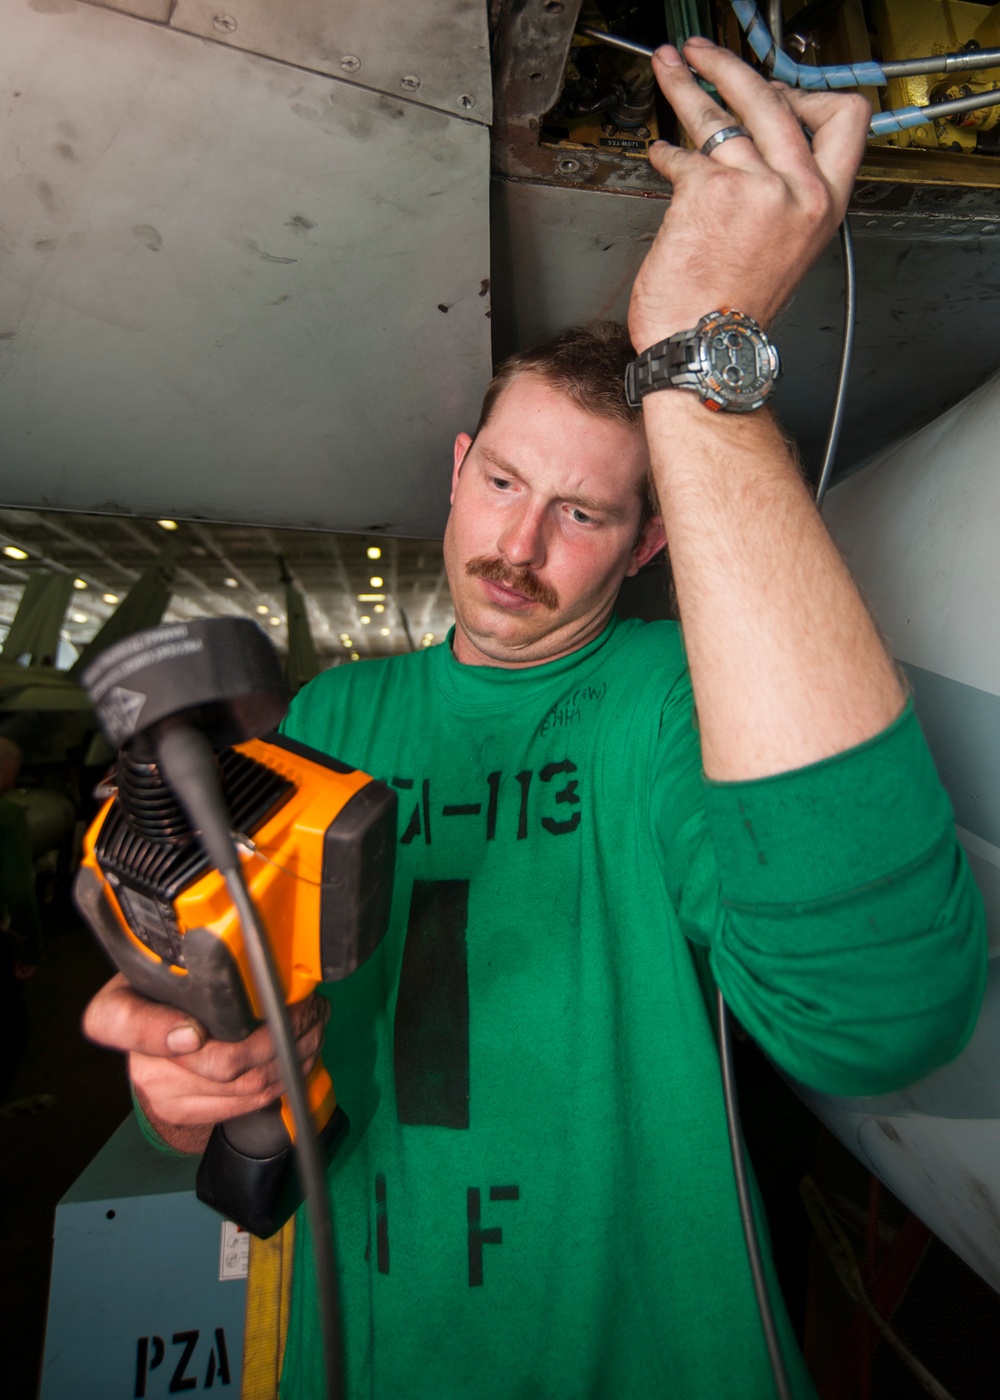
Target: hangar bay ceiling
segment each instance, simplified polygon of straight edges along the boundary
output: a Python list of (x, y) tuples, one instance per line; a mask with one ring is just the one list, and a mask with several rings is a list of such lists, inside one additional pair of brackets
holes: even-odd
[[(453, 433), (471, 424), (494, 357), (572, 322), (624, 314), (630, 283), (668, 205), (669, 193), (644, 159), (649, 138), (674, 134), (669, 111), (655, 103), (638, 127), (625, 104), (578, 121), (566, 95), (597, 63), (573, 32), (580, 16), (658, 43), (676, 6), (589, 0), (262, 0), (0, 0), (0, 504), (42, 519), (54, 511), (139, 517), (258, 526), (276, 532), (292, 573), (303, 576), (289, 530), (422, 539), (440, 535), (447, 508), (447, 470)], [(963, 397), (1000, 364), (1000, 163), (985, 133), (952, 127), (871, 147), (850, 206), (859, 267), (858, 337), (840, 460), (846, 473)], [(843, 286), (836, 246), (829, 248), (776, 328), (787, 366), (778, 406), (811, 468), (818, 461), (839, 360)], [(935, 49), (936, 0), (842, 0), (804, 36), (825, 63)], [(356, 624), (335, 564), (309, 605), (319, 644)], [(948, 21), (969, 27), (940, 41), (970, 43), (994, 18), (990, 5), (950, 4)], [(725, 2), (699, 6), (716, 38), (739, 49), (742, 36)], [(65, 518), (61, 528), (99, 539), (103, 527)], [(112, 558), (129, 532), (109, 525)], [(433, 566), (419, 609), (438, 586)], [(925, 102), (925, 89), (892, 98)], [(644, 77), (621, 70), (636, 91)], [(434, 604), (424, 626), (439, 630)]]
[(453, 619), (439, 542), (179, 521), (173, 531), (151, 520), (0, 509), (0, 638), (12, 620), (27, 581), (40, 573), (58, 573), (74, 581), (60, 632), (74, 650), (64, 653), (64, 665), (90, 640), (167, 546), (169, 551), (161, 563), (171, 596), (164, 619), (171, 621), (206, 616), (253, 616), (283, 652), (289, 644), (289, 601), (286, 578), (304, 599), (307, 619), (320, 665), (405, 651), (443, 638)]

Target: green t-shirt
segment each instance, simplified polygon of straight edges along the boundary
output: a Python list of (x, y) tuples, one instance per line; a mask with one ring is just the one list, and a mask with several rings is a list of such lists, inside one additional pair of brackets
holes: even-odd
[[(350, 1400), (559, 1400), (663, 1397), (762, 1400), (774, 1393), (741, 1236), (724, 1119), (711, 999), (716, 977), (736, 1015), (783, 1069), (820, 1089), (872, 1094), (914, 1080), (956, 1053), (970, 1033), (983, 983), (986, 944), (976, 891), (957, 852), (949, 807), (910, 709), (884, 734), (837, 759), (761, 781), (721, 785), (703, 780), (683, 649), (677, 625), (613, 622), (597, 640), (567, 658), (521, 671), (459, 665), (448, 646), (324, 673), (297, 697), (284, 732), (381, 778), (399, 791), (398, 858), (391, 927), (381, 947), (350, 980), (324, 989), (333, 1004), (325, 1056), (353, 1130), (328, 1174), (338, 1236)], [(284, 1400), (311, 1400), (322, 1391), (311, 1255), (304, 1220), (298, 1234), (294, 1302), (281, 1390)], [(799, 1396), (812, 1390), (782, 1314), (784, 1346)]]

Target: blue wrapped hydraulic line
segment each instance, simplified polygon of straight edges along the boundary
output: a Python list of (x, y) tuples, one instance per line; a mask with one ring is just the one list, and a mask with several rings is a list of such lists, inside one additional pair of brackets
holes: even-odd
[[(805, 90), (826, 90), (868, 86), (885, 86), (892, 77), (920, 74), (966, 72), (1000, 65), (1000, 49), (983, 49), (903, 60), (882, 64), (872, 61), (855, 64), (820, 66), (798, 64), (775, 44), (767, 25), (753, 0), (730, 0), (733, 11), (743, 29), (752, 52), (775, 79)], [(870, 134), (877, 137), (999, 103), (1000, 95), (998, 91), (959, 98), (923, 107), (912, 106), (874, 114), (870, 124)]]

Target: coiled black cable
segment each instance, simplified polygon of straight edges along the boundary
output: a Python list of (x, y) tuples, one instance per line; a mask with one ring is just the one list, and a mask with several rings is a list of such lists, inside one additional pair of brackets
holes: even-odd
[[(775, 1384), (777, 1400), (793, 1400), (781, 1350), (764, 1272), (762, 1254), (754, 1217), (744, 1156), (732, 1048), (730, 1017), (722, 992), (717, 990), (718, 1030), (723, 1092), (732, 1161), (742, 1225), (754, 1290)], [(842, 429), (846, 400), (846, 389), (852, 361), (856, 315), (856, 267), (852, 235), (846, 214), (839, 229), (845, 276), (845, 314), (843, 338), (833, 408), (815, 494), (817, 509), (821, 508), (831, 478)]]
[(732, 1048), (730, 1017), (721, 989), (717, 993), (718, 1029), (723, 1095), (737, 1196), (751, 1276), (778, 1400), (793, 1400), (787, 1373), (781, 1352), (773, 1310), (768, 1292), (761, 1247), (754, 1217), (743, 1145)]
[(257, 995), (275, 1043), (284, 1086), (294, 1122), (296, 1159), (310, 1219), (316, 1276), (317, 1303), (323, 1346), (326, 1400), (341, 1400), (345, 1394), (344, 1363), (339, 1286), (337, 1274), (335, 1239), (323, 1164), (307, 1101), (304, 1078), (295, 1053), (294, 1039), (281, 989), (281, 983), (261, 920), (251, 897), (238, 858), (235, 867), (224, 872), (229, 892), (238, 913)]
[(163, 774), (215, 867), (222, 872), (238, 915), (258, 1001), (272, 1035), (294, 1126), (296, 1159), (312, 1226), (318, 1305), (324, 1358), (325, 1400), (341, 1400), (344, 1395), (344, 1358), (341, 1331), (341, 1312), (332, 1219), (322, 1160), (312, 1121), (279, 976), (264, 927), (246, 885), (239, 854), (230, 830), (230, 821), (219, 779), (215, 753), (205, 734), (189, 725), (169, 725), (157, 738), (157, 757)]

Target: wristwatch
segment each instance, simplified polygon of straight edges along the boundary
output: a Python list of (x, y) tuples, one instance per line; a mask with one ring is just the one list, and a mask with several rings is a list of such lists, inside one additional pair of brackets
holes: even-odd
[(708, 410), (746, 413), (761, 408), (772, 395), (781, 372), (779, 353), (755, 320), (747, 314), (730, 308), (705, 314), (693, 330), (679, 332), (645, 350), (627, 366), (625, 381), (626, 397), (630, 406), (638, 409), (645, 394), (662, 389), (679, 388), (696, 392)]

